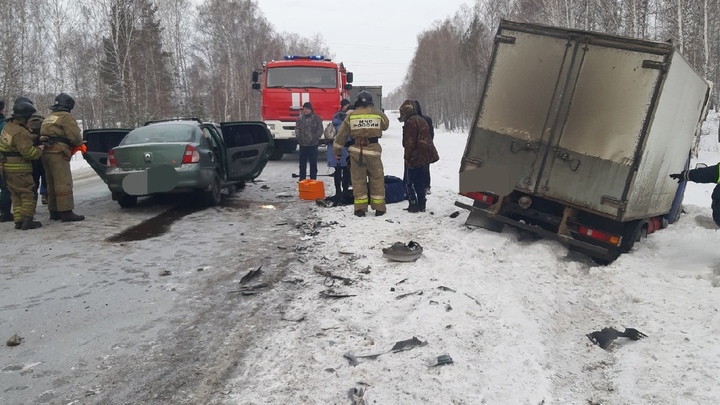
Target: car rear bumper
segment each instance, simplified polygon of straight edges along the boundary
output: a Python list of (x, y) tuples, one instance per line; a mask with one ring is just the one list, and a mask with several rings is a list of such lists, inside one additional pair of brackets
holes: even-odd
[[(174, 186), (169, 192), (173, 193), (178, 192), (184, 192), (196, 190), (205, 190), (209, 188), (212, 182), (214, 173), (213, 169), (201, 169), (188, 166), (175, 167), (177, 178)], [(130, 170), (114, 169), (106, 172), (106, 179), (109, 190), (114, 193), (127, 193), (123, 185), (123, 181), (127, 176), (147, 173), (147, 170)]]

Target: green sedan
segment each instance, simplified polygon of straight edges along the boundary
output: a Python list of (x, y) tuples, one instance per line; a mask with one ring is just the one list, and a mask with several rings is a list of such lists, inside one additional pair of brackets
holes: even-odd
[(202, 122), (198, 119), (180, 119), (149, 122), (144, 126), (133, 129), (92, 129), (84, 131), (84, 138), (88, 149), (84, 156), (90, 165), (107, 184), (113, 199), (124, 208), (135, 206), (138, 197), (162, 193), (188, 193), (209, 206), (220, 204), (222, 189), (232, 186), (241, 186), (260, 175), (273, 151), (273, 138), (263, 122), (231, 122), (218, 124)]

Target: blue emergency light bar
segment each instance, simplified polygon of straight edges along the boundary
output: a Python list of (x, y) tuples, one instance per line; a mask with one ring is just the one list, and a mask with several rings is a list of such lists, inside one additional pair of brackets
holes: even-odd
[(306, 59), (315, 60), (319, 60), (321, 61), (326, 59), (323, 55), (311, 55), (307, 56), (291, 55), (285, 55), (284, 58), (286, 60)]

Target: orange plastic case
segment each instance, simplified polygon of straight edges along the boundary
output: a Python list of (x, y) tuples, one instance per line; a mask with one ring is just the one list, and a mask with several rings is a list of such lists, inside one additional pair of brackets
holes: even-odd
[(300, 199), (304, 200), (308, 200), (325, 199), (325, 191), (324, 184), (322, 181), (307, 179), (299, 181), (298, 186), (300, 197)]

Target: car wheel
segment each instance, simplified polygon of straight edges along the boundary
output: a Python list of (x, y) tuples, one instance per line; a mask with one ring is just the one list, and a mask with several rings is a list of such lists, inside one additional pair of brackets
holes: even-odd
[(119, 204), (122, 208), (129, 208), (134, 207), (137, 203), (137, 196), (127, 195), (122, 195), (117, 200)]
[(221, 192), (220, 181), (217, 175), (214, 175), (210, 190), (206, 191), (204, 195), (205, 204), (210, 207), (215, 206), (220, 204), (221, 200)]

